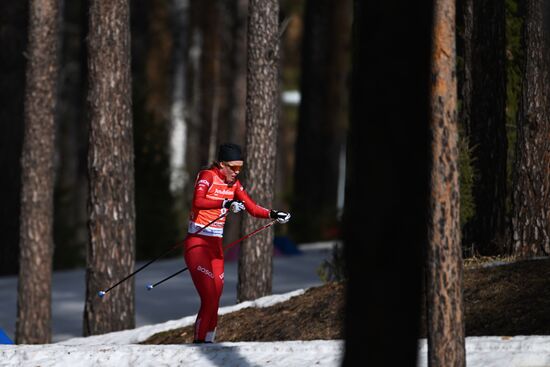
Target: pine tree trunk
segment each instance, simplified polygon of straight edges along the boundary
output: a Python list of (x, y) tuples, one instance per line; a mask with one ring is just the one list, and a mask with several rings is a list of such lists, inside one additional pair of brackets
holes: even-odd
[(296, 161), (294, 179), (294, 203), (293, 208), (295, 217), (292, 223), (293, 230), (299, 241), (312, 241), (330, 237), (328, 233), (322, 234), (337, 226), (337, 195), (339, 174), (340, 152), (344, 143), (347, 126), (346, 111), (349, 44), (351, 4), (347, 1), (309, 0), (306, 5), (302, 59), (302, 65), (300, 115), (296, 143)]
[(550, 151), (548, 147), (550, 134), (550, 102), (547, 91), (550, 78), (549, 50), (549, 27), (548, 18), (541, 15), (548, 14), (549, 8), (548, 2), (541, 0), (527, 0), (525, 4), (525, 16), (522, 42), (524, 51), (523, 84), (518, 121), (515, 172), (513, 191), (513, 212), (512, 216), (513, 236), (513, 251), (517, 256), (528, 257), (550, 254)]
[(134, 263), (135, 226), (134, 191), (133, 142), (131, 104), (129, 9), (127, 0), (92, 0), (90, 4), (88, 45), (89, 89), (90, 136), (88, 162), (90, 183), (89, 220), (90, 240), (88, 250), (86, 280), (86, 300), (84, 314), (84, 335), (100, 334), (134, 327), (134, 280), (125, 281), (102, 299), (96, 294), (133, 271)]
[[(251, 0), (249, 4), (248, 39), (247, 111), (246, 118), (247, 125), (245, 179), (249, 195), (259, 204), (269, 208), (272, 204), (274, 193), (277, 134), (279, 111), (279, 54), (278, 21), (279, 8), (277, 0)], [(269, 229), (258, 234), (242, 243), (239, 258), (237, 297), (239, 302), (271, 294), (272, 284), (273, 230)], [(243, 220), (243, 233), (248, 233), (259, 227), (265, 221), (246, 216)]]
[(247, 44), (247, 26), (248, 4), (249, 0), (237, 0), (235, 6), (235, 18), (233, 28), (234, 45), (232, 55), (232, 65), (233, 71), (230, 92), (231, 93), (229, 105), (231, 110), (231, 124), (232, 128), (229, 132), (228, 140), (240, 144), (244, 143), (246, 115), (246, 99), (247, 93), (246, 89), (247, 73), (246, 66)]
[(85, 91), (86, 69), (85, 44), (87, 8), (84, 0), (73, 0), (64, 3), (64, 18), (62, 54), (59, 92), (56, 156), (62, 158), (57, 160), (54, 205), (54, 238), (55, 244), (54, 269), (69, 268), (83, 265), (85, 261), (86, 245), (88, 239), (87, 222), (87, 199), (88, 185), (86, 159), (88, 139), (88, 128), (85, 116)]
[[(239, 0), (227, 2), (225, 11), (222, 12), (225, 28), (222, 32), (222, 42), (224, 46), (221, 50), (223, 59), (228, 61), (220, 64), (223, 81), (223, 88), (225, 92), (225, 108), (222, 112), (218, 134), (219, 142), (231, 142), (244, 146), (245, 141), (246, 111), (247, 47), (247, 26), (248, 0)], [(242, 216), (229, 216), (226, 221), (223, 240), (224, 244), (228, 244), (241, 237)], [(238, 251), (238, 246), (232, 251)]]
[(457, 89), (455, 71), (455, 6), (453, 0), (435, 0), (432, 57), (431, 98), (431, 129), (432, 153), (431, 193), (427, 274), (428, 344), (428, 356), (429, 366), (465, 366), (465, 350), (462, 290), (462, 259), (460, 238), (458, 168)]
[(162, 246), (168, 246), (181, 238), (178, 234), (174, 204), (174, 198), (170, 189), (170, 135), (171, 129), (170, 118), (171, 96), (170, 91), (172, 70), (171, 65), (174, 49), (173, 35), (169, 27), (170, 5), (167, 0), (147, 0), (139, 9), (133, 9), (134, 34), (134, 45), (145, 39), (149, 40), (143, 48), (135, 48), (131, 57), (145, 61), (138, 66), (134, 63), (133, 71), (134, 117), (135, 173), (136, 189), (135, 201), (136, 209), (136, 259), (141, 260), (150, 259), (159, 255), (166, 249)]
[(457, 38), (457, 55), (462, 58), (461, 68), (457, 72), (457, 82), (459, 97), (461, 105), (459, 112), (459, 123), (462, 124), (463, 130), (467, 137), (471, 134), (472, 85), (472, 43), (474, 22), (473, 13), (473, 0), (457, 0), (457, 24), (461, 32)]
[(475, 207), (475, 215), (472, 221), (473, 241), (481, 254), (490, 256), (501, 252), (505, 235), (507, 160), (507, 142), (505, 109), (506, 105), (505, 28), (504, 1), (498, 0), (474, 1), (473, 10), (474, 22), (472, 40), (472, 81), (470, 135), (469, 141), (473, 151), (473, 165), (476, 173), (473, 192)]
[(55, 0), (35, 0), (30, 3), (30, 21), (25, 99), (25, 129), (22, 158), (22, 182), (20, 232), (20, 267), (18, 289), (16, 340), (17, 344), (42, 344), (51, 342), (51, 279), (52, 273), (53, 239), (54, 141), (55, 131), (54, 127), (57, 95), (59, 36), (59, 2)]

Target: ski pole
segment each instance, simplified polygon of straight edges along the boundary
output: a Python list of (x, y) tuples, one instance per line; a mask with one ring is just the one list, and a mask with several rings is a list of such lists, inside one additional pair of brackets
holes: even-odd
[[(180, 246), (182, 242), (180, 241), (175, 244), (168, 250), (162, 254), (151, 260), (113, 285), (104, 291), (102, 290), (98, 291), (98, 296), (102, 298), (103, 296), (122, 283), (138, 273), (150, 265), (154, 262), (170, 253), (175, 249)], [(212, 224), (229, 214), (229, 211), (227, 211), (221, 215), (210, 222), (206, 225), (195, 232), (192, 235), (198, 234)]]
[[(266, 229), (276, 223), (277, 220), (273, 220), (267, 224), (242, 237), (240, 239), (236, 240), (224, 247), (224, 252), (244, 240), (252, 236), (257, 233)], [(169, 276), (153, 284), (151, 284), (146, 286), (147, 290), (151, 290), (157, 286), (174, 277), (188, 270), (188, 267), (186, 267)]]

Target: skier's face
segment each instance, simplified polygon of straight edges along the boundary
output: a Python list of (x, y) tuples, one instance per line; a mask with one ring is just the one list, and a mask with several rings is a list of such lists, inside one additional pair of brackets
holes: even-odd
[(227, 162), (223, 162), (221, 163), (222, 171), (226, 178), (227, 183), (231, 183), (235, 182), (237, 176), (240, 172), (243, 166), (243, 161), (231, 161)]

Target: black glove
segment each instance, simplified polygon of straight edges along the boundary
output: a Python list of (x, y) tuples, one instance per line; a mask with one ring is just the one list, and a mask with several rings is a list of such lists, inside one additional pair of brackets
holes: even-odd
[(291, 216), (290, 213), (275, 210), (271, 210), (270, 212), (270, 216), (272, 219), (276, 219), (279, 223), (287, 223), (290, 219)]
[(237, 213), (240, 211), (245, 209), (244, 205), (241, 201), (232, 199), (224, 199), (222, 206), (223, 208), (230, 209), (233, 213)]

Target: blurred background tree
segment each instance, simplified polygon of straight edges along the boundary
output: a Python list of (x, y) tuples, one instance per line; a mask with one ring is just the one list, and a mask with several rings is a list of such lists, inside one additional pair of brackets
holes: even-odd
[(26, 59), (24, 55), (27, 43), (28, 1), (18, 1), (16, 2), (0, 2), (0, 46), (2, 50), (0, 61), (0, 111), (0, 183), (0, 236), (2, 243), (0, 247), (0, 275), (17, 274), (18, 270), (19, 242), (19, 226), (21, 175), (20, 161), (23, 138), (23, 114)]

